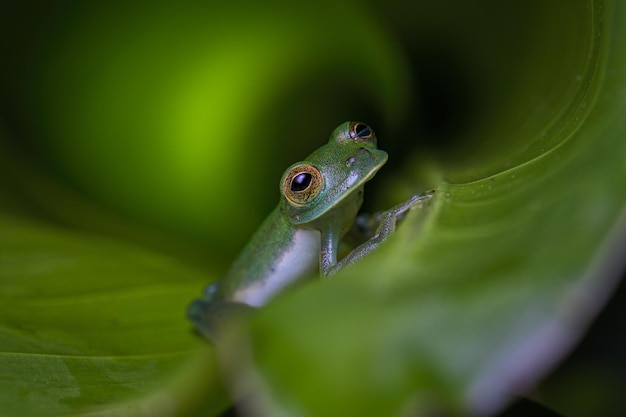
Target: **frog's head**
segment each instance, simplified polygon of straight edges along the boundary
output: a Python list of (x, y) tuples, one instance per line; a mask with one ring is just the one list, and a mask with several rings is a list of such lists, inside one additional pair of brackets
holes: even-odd
[(334, 130), (327, 144), (315, 151), (304, 160), (293, 165), (286, 170), (281, 180), (280, 189), (283, 198), (281, 204), (291, 221), (296, 224), (308, 223), (314, 221), (334, 208), (359, 198), (359, 207), (363, 187), (387, 161), (387, 153), (377, 148), (377, 139), (372, 129), (362, 122), (346, 122)]

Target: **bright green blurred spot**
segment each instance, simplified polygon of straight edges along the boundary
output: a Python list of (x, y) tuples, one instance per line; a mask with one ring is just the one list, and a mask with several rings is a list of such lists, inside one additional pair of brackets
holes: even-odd
[[(406, 73), (389, 38), (364, 11), (332, 3), (315, 7), (282, 8), (281, 2), (250, 6), (209, 7), (200, 3), (185, 3), (178, 6), (151, 6), (148, 13), (143, 5), (126, 5), (120, 17), (119, 5), (79, 6), (80, 16), (66, 22), (62, 32), (46, 45), (46, 59), (39, 69), (39, 109), (44, 129), (41, 138), (54, 165), (73, 183), (98, 200), (133, 217), (206, 240), (216, 245), (238, 246), (277, 200), (280, 170), (294, 162), (277, 156), (277, 140), (284, 140), (297, 159), (326, 141), (336, 122), (328, 123), (311, 131), (308, 126), (322, 121), (311, 115), (296, 125), (278, 104), (291, 90), (316, 79), (319, 73), (340, 73), (347, 85), (362, 88), (352, 100), (366, 100), (376, 103), (376, 109), (389, 120), (396, 120), (407, 94), (400, 88)], [(348, 18), (367, 26), (367, 30), (330, 30), (323, 27), (340, 29)], [(350, 112), (338, 111), (339, 122), (351, 116)], [(258, 174), (269, 170), (275, 174), (270, 178)], [(332, 105), (331, 96), (323, 106)], [(287, 130), (295, 124), (296, 132)]]

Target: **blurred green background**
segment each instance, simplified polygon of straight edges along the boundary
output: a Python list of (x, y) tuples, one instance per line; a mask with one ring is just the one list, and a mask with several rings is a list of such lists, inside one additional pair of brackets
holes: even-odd
[[(0, 379), (6, 391), (0, 402), (20, 415), (80, 414), (85, 410), (109, 411), (134, 398), (129, 416), (148, 405), (160, 408), (162, 390), (188, 402), (181, 412), (224, 409), (228, 403), (204, 344), (193, 337), (183, 315), (186, 301), (199, 294), (203, 285), (219, 277), (278, 199), (278, 181), (284, 169), (327, 141), (329, 133), (344, 120), (362, 120), (372, 126), (391, 159), (367, 188), (365, 210), (379, 211), (421, 190), (440, 186), (451, 204), (439, 203), (424, 239), (406, 244), (418, 248), (430, 242), (443, 263), (452, 258), (461, 265), (469, 258), (488, 266), (489, 275), (506, 280), (510, 270), (523, 266), (535, 241), (563, 242), (563, 251), (535, 260), (556, 276), (561, 296), (590, 271), (604, 270), (606, 293), (624, 265), (615, 261), (622, 239), (625, 181), (622, 111), (626, 103), (623, 82), (626, 69), (622, 26), (626, 23), (624, 6), (609, 1), (445, 2), (365, 1), (298, 3), (276, 1), (223, 3), (210, 2), (24, 1), (0, 5), (2, 40), (0, 147), (0, 291), (4, 305), (0, 344), (5, 363)], [(535, 393), (540, 402), (570, 416), (625, 412), (619, 393), (625, 382), (623, 289), (579, 349)], [(531, 215), (555, 225), (555, 230), (511, 234), (508, 253), (521, 259), (507, 264), (486, 253), (459, 254), (456, 245), (439, 245), (428, 236), (464, 236), (467, 240), (514, 228), (520, 206), (529, 204)], [(39, 355), (86, 357), (58, 384), (83, 389), (79, 396), (46, 392), (47, 379), (28, 379)], [(463, 378), (452, 388), (437, 388), (454, 411), (459, 412)], [(580, 200), (589, 204), (589, 225), (563, 215)], [(568, 232), (581, 226), (580, 246), (568, 252)], [(472, 217), (466, 209), (477, 201), (496, 209)], [(608, 269), (594, 264), (612, 238)], [(484, 181), (498, 177), (504, 186), (490, 195)], [(543, 268), (530, 265), (526, 275), (544, 276)], [(466, 231), (462, 225), (483, 223), (486, 229)], [(444, 276), (444, 269), (429, 269), (433, 277)], [(547, 305), (560, 305), (555, 294)], [(417, 263), (424, 254), (408, 255)], [(106, 368), (107, 378), (96, 376)]]
[[(46, 168), (88, 197), (144, 224), (234, 252), (277, 201), (277, 181), (284, 168), (325, 142), (332, 128), (348, 118), (366, 119), (382, 129), (398, 129), (410, 99), (406, 60), (391, 34), (373, 18), (373, 11), (344, 4), (302, 5), (246, 3), (228, 6), (199, 1), (156, 6), (149, 2), (66, 2), (61, 6), (42, 2), (35, 7), (14, 6), (21, 20), (4, 13), (12, 56), (6, 77), (8, 124), (14, 136), (19, 136)], [(237, 218), (236, 225), (215, 219)]]

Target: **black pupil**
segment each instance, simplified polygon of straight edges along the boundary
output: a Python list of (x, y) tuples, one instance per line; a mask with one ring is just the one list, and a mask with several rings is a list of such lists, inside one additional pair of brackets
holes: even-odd
[(291, 183), (291, 189), (293, 192), (297, 192), (305, 190), (310, 184), (312, 179), (312, 178), (311, 174), (307, 173), (301, 173), (296, 176), (293, 179)]
[(371, 133), (369, 127), (363, 124), (356, 124), (355, 129), (356, 135), (360, 138), (368, 137)]

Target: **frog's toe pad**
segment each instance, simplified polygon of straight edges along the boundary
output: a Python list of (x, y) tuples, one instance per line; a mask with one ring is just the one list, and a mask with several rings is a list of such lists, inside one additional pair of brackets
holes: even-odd
[(229, 325), (233, 320), (247, 316), (254, 308), (246, 304), (237, 302), (227, 301), (208, 301), (204, 299), (195, 299), (189, 306), (187, 310), (187, 316), (200, 334), (210, 340), (214, 341), (217, 339), (221, 329), (225, 326)]

